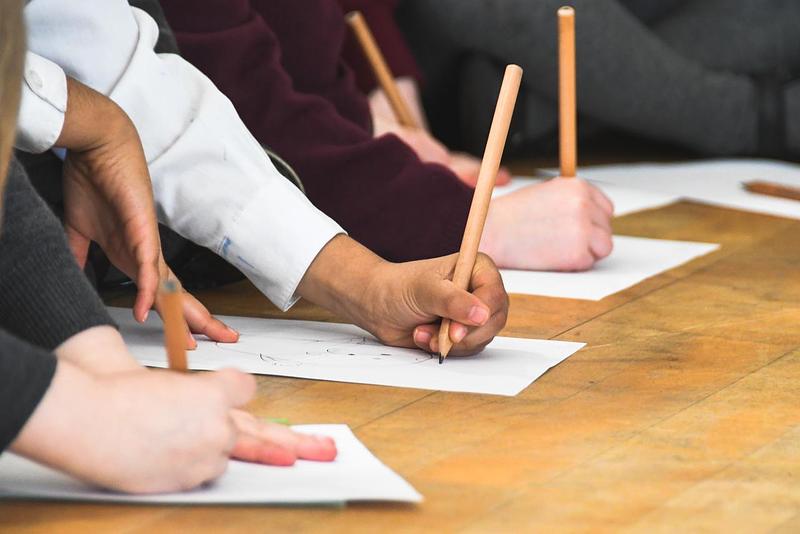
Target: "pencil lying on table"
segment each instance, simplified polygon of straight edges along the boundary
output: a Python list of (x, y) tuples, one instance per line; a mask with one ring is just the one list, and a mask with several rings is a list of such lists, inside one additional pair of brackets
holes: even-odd
[(346, 15), (346, 20), (353, 30), (356, 37), (364, 52), (381, 87), (386, 95), (399, 123), (404, 126), (419, 129), (420, 126), (409, 109), (396, 84), (395, 79), (388, 66), (361, 12), (353, 11)]
[(185, 347), (186, 341), (186, 327), (183, 315), (182, 302), (182, 292), (178, 283), (172, 279), (162, 282), (160, 289), (160, 312), (164, 324), (165, 344), (167, 351), (169, 369), (184, 372), (188, 370), (186, 351)]
[(575, 45), (575, 10), (571, 7), (561, 7), (558, 11), (559, 61), (559, 113), (560, 157), (560, 176), (565, 177), (576, 177), (577, 151), (576, 130), (577, 126), (576, 111), (576, 68)]
[[(505, 72), (481, 165), (453, 277), (453, 283), (459, 288), (467, 290), (475, 263), (481, 238), (502, 156), (522, 76), (522, 69), (516, 65), (508, 65)], [(452, 348), (452, 342), (449, 334), (450, 320), (443, 317), (439, 333), (439, 364), (443, 362)]]
[(758, 181), (745, 182), (743, 185), (747, 191), (759, 194), (776, 197), (800, 201), (800, 188), (789, 186), (782, 184), (756, 180)]

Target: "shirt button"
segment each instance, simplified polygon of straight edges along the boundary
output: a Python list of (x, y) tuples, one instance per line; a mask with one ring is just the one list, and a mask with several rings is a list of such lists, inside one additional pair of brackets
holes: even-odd
[(31, 86), (35, 90), (41, 90), (43, 87), (43, 82), (41, 77), (36, 71), (32, 70), (28, 70), (26, 73), (26, 80)]

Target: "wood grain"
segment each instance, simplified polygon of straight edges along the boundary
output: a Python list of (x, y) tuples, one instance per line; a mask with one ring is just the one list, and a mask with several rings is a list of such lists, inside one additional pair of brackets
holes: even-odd
[[(344, 532), (373, 530), (498, 532), (547, 531), (705, 531), (795, 532), (800, 525), (800, 282), (797, 272), (800, 246), (800, 222), (683, 202), (615, 220), (615, 231), (631, 235), (721, 242), (721, 250), (598, 302), (514, 296), (506, 335), (588, 341), (589, 346), (555, 368), (515, 398), (459, 394), (259, 376), (259, 395), (250, 408), (260, 416), (286, 416), (297, 422), (346, 422), (367, 446), (426, 495), (420, 506), (354, 504), (344, 509), (132, 507), (13, 502), (0, 505), (0, 532), (223, 532), (256, 531)], [(199, 294), (214, 312), (276, 317), (278, 313), (246, 283)], [(303, 303), (289, 315), (330, 321), (335, 317)]]

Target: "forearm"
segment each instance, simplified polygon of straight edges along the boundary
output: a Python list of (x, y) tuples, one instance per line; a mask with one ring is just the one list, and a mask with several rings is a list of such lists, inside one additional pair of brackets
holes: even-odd
[(52, 354), (41, 348), (26, 342), (0, 328), (0, 406), (4, 407), (0, 413), (0, 452), (12, 442), (29, 419), (48, 389), (55, 371), (56, 361)]
[(102, 417), (103, 407), (95, 395), (94, 380), (90, 374), (67, 362), (59, 362), (49, 387), (36, 408), (11, 444), (10, 449), (14, 452), (48, 465), (74, 474), (81, 472), (80, 461), (82, 454), (91, 441), (98, 438), (97, 425), (103, 425)]

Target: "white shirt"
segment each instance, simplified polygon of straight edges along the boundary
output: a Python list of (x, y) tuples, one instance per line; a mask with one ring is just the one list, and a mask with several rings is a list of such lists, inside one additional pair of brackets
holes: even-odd
[(312, 261), (327, 242), (342, 231), (341, 227), (314, 207), (289, 181), (282, 177), (240, 119), (230, 101), (205, 76), (177, 55), (154, 53), (159, 28), (150, 16), (120, 0), (31, 0), (25, 8), (29, 50), (25, 70), (17, 145), (24, 150), (41, 152), (51, 148), (62, 130), (67, 101), (66, 74), (110, 97), (127, 112), (140, 134), (151, 175), (159, 220), (183, 236), (216, 252), (243, 272), (272, 302), (285, 311), (296, 301), (295, 290)]

